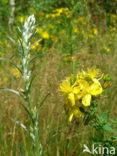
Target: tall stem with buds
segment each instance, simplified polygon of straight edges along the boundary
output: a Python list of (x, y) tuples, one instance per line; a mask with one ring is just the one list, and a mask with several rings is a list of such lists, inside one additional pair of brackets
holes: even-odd
[(26, 103), (26, 105), (22, 104), (23, 107), (30, 119), (30, 124), (29, 128), (28, 128), (17, 120), (13, 119), (12, 120), (22, 127), (28, 134), (31, 137), (33, 145), (33, 149), (34, 151), (33, 156), (38, 156), (42, 155), (42, 151), (43, 152), (41, 143), (39, 141), (39, 135), (38, 137), (39, 132), (38, 123), (38, 119), (39, 109), (40, 108), (46, 99), (49, 94), (48, 94), (44, 97), (40, 103), (39, 108), (37, 108), (35, 107), (37, 106), (33, 106), (31, 102), (31, 97), (30, 92), (32, 83), (34, 76), (32, 76), (32, 72), (29, 65), (33, 61), (35, 57), (31, 59), (30, 56), (31, 44), (30, 40), (33, 35), (34, 35), (36, 31), (35, 30), (36, 26), (35, 25), (35, 19), (34, 15), (32, 15), (26, 20), (25, 21), (22, 29), (18, 28), (21, 35), (20, 34), (19, 45), (19, 50), (20, 62), (21, 62), (20, 66), (18, 66), (10, 60), (5, 58), (0, 58), (0, 60), (6, 61), (9, 62), (17, 68), (20, 72), (21, 73), (24, 85), (24, 87), (23, 94), (22, 94), (15, 90), (7, 88), (0, 88), (2, 90), (6, 90), (14, 93), (18, 95), (24, 99)]
[(35, 152), (36, 155), (39, 155), (38, 140), (38, 117), (37, 110), (32, 106), (30, 96), (30, 89), (32, 81), (31, 70), (29, 69), (30, 57), (30, 50), (31, 46), (30, 39), (34, 33), (35, 25), (35, 20), (34, 15), (33, 15), (29, 17), (28, 20), (25, 21), (23, 26), (22, 35), (20, 43), (21, 48), (20, 55), (21, 60), (22, 64), (21, 66), (22, 76), (24, 84), (24, 92), (25, 100), (29, 108), (28, 109), (29, 113), (30, 112), (31, 119), (32, 117), (32, 125), (30, 133), (30, 135), (33, 141)]

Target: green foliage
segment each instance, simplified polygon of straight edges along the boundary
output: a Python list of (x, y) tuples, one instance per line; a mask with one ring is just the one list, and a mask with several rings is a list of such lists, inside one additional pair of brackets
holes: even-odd
[[(0, 155), (4, 156), (15, 155), (27, 156), (30, 155), (34, 156), (34, 151), (35, 149), (40, 153), (44, 152), (44, 155), (77, 155), (82, 156), (82, 145), (85, 143), (90, 144), (94, 143), (98, 145), (102, 145), (106, 147), (112, 146), (116, 147), (117, 138), (116, 129), (117, 131), (116, 106), (116, 59), (116, 34), (117, 30), (116, 26), (117, 22), (116, 9), (116, 1), (112, 0), (47, 0), (30, 0), (16, 1), (14, 25), (12, 27), (12, 32), (8, 28), (8, 23), (10, 11), (9, 2), (8, 0), (1, 0), (0, 3), (0, 71), (1, 74), (0, 79), (0, 93), (1, 97), (0, 102), (1, 113), (0, 126), (0, 130), (1, 134), (0, 139), (1, 144), (3, 145), (0, 150)], [(70, 74), (76, 74), (79, 69), (94, 66), (100, 68), (104, 73), (108, 73), (103, 78), (104, 90), (107, 88), (103, 95), (92, 100), (91, 106), (86, 108), (86, 110), (81, 106), (79, 110), (85, 114), (84, 119), (74, 119), (72, 123), (68, 123), (63, 108), (63, 100), (59, 93), (58, 85), (62, 79)], [(22, 36), (25, 20), (30, 14), (34, 14), (37, 22), (36, 23), (35, 31), (33, 31), (32, 36), (29, 40), (30, 44), (26, 43), (28, 51), (30, 55), (26, 58), (25, 53), (27, 51), (24, 47), (25, 41), (22, 42), (26, 35)], [(24, 68), (28, 67), (28, 77), (31, 72), (30, 81), (25, 81)], [(11, 68), (17, 68), (21, 76), (18, 78), (11, 72)], [(22, 97), (21, 100), (11, 94), (3, 94), (4, 90), (10, 92)], [(24, 56), (27, 60), (28, 66), (22, 66), (22, 60)], [(13, 119), (14, 124), (8, 120), (14, 117), (18, 120)], [(17, 25), (19, 24), (20, 29), (17, 30)], [(45, 101), (47, 101), (47, 105), (43, 106)], [(37, 121), (39, 121), (39, 125), (35, 125)], [(35, 143), (39, 148), (33, 146)], [(24, 128), (25, 132), (24, 132), (20, 127)], [(113, 87), (112, 81), (115, 83)], [(23, 86), (23, 81), (26, 84)], [(20, 107), (18, 104), (20, 100)], [(107, 113), (109, 109), (110, 113)], [(34, 87), (35, 93), (33, 90)]]

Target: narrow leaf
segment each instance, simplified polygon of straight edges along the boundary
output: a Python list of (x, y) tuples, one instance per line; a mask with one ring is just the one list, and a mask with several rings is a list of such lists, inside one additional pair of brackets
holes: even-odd
[(30, 135), (30, 133), (26, 126), (18, 121), (12, 118), (10, 119), (20, 126)]
[(28, 89), (29, 93), (32, 85), (32, 83), (35, 77), (35, 75), (33, 75), (30, 82)]
[(24, 96), (17, 91), (12, 89), (6, 88), (0, 88), (0, 90), (5, 90), (16, 94), (24, 99)]
[(21, 54), (24, 55), (24, 48), (20, 38), (19, 39), (20, 45), (23, 53)]
[(16, 42), (12, 37), (8, 36), (7, 36), (9, 40), (10, 38), (10, 42), (11, 40), (15, 45), (16, 43)]
[(43, 40), (41, 39), (37, 41), (33, 44), (32, 43), (32, 47), (37, 43)]

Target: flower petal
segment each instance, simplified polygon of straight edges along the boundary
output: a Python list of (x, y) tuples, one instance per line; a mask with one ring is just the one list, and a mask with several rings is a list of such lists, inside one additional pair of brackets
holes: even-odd
[(85, 106), (90, 106), (91, 100), (91, 94), (85, 94), (87, 95), (83, 96), (82, 100), (82, 104)]
[(65, 93), (68, 93), (72, 91), (72, 88), (71, 88), (69, 79), (67, 79), (61, 83), (60, 86), (61, 91)]
[(70, 101), (73, 107), (75, 104), (75, 98), (74, 93), (70, 93), (69, 95), (68, 93), (68, 98)]
[(83, 114), (79, 109), (78, 107), (74, 107), (70, 112), (69, 117), (69, 121), (71, 122), (73, 118), (74, 115), (76, 118), (79, 118), (83, 116)]
[(103, 90), (102, 89), (100, 82), (96, 79), (92, 80), (95, 82), (90, 86), (90, 94), (94, 96), (97, 96), (102, 93)]
[(78, 118), (83, 116), (83, 115), (79, 108), (76, 109), (76, 107), (73, 112), (74, 116)]
[(70, 113), (69, 118), (69, 122), (71, 122), (73, 118), (73, 113)]

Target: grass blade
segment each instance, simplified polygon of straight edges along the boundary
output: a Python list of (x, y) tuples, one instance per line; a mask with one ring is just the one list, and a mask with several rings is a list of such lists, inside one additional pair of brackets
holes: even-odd
[[(41, 101), (39, 107), (39, 109), (42, 107), (45, 101), (50, 94), (51, 93), (47, 93), (47, 94)], [(39, 110), (38, 111), (39, 113)]]

